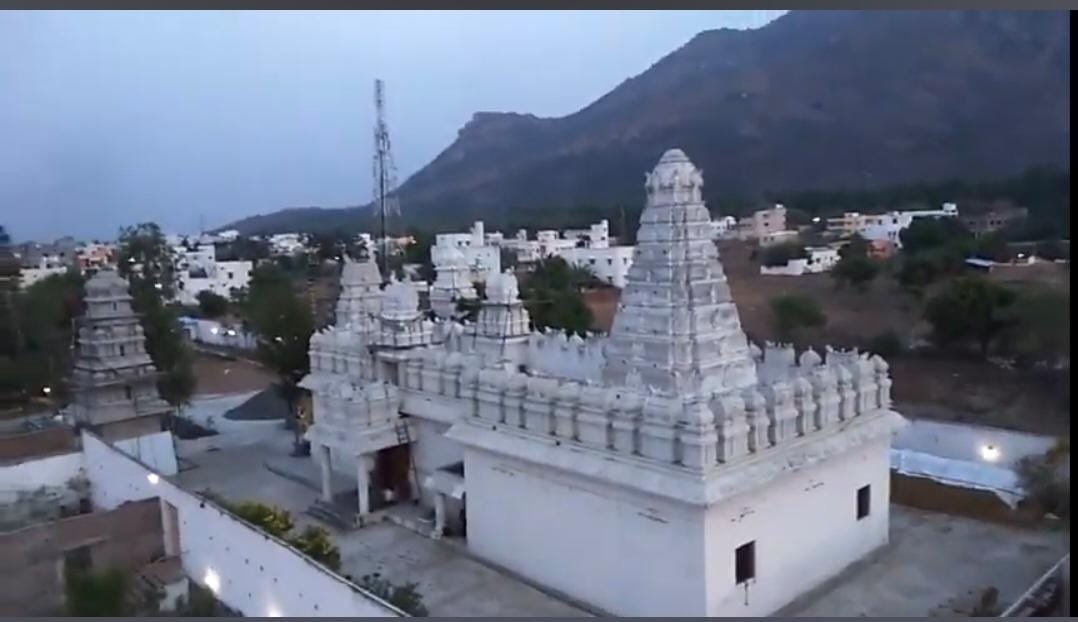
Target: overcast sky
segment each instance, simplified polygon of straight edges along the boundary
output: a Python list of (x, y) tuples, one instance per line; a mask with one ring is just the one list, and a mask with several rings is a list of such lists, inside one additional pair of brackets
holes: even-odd
[(508, 111), (556, 117), (577, 111), (706, 29), (759, 27), (782, 13), (778, 11), (604, 11), (590, 12), (469, 11), (243, 12), (26, 12), (0, 11), (0, 220), (16, 240), (49, 240), (65, 234), (85, 239), (114, 237), (119, 226), (153, 219), (169, 232), (196, 232), (202, 218), (207, 229), (241, 217), (292, 206), (358, 204), (370, 201), (374, 78), (386, 80), (388, 124), (401, 181), (435, 157), (476, 111)]

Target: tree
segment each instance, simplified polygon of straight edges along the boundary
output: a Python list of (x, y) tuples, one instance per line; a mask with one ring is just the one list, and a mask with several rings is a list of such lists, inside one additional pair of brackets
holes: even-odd
[(119, 239), (118, 266), (119, 273), (129, 280), (133, 311), (138, 312), (145, 335), (147, 352), (160, 373), (157, 384), (158, 391), (165, 400), (175, 407), (187, 403), (194, 391), (196, 381), (193, 369), (193, 356), (186, 344), (175, 313), (165, 302), (175, 295), (175, 269), (170, 248), (156, 223), (143, 223), (122, 229)]
[(20, 337), (20, 347), (13, 357), (0, 355), (0, 373), (0, 392), (20, 393), (24, 396), (43, 396), (45, 386), (49, 388), (49, 396), (62, 402), (68, 397), (67, 379), (72, 361), (73, 320), (81, 314), (82, 302), (81, 290), (83, 281), (78, 273), (70, 271), (61, 275), (51, 275), (14, 296), (12, 302), (15, 312), (12, 322)]
[(855, 234), (839, 251), (840, 259), (832, 269), (832, 276), (838, 284), (848, 283), (863, 291), (879, 272), (879, 267), (868, 255), (868, 243), (862, 236)]
[(97, 573), (86, 571), (66, 571), (64, 581), (66, 613), (71, 616), (85, 617), (94, 616), (125, 616), (131, 613), (127, 601), (127, 596), (130, 584), (127, 574), (117, 569), (109, 569)]
[(935, 250), (948, 246), (958, 246), (965, 247), (973, 237), (956, 218), (913, 218), (909, 226), (901, 230), (899, 235), (904, 253), (915, 254), (925, 251)]
[(1003, 349), (1021, 365), (1032, 366), (1039, 364), (1054, 365), (1061, 361), (1069, 358), (1069, 329), (1070, 321), (1069, 308), (1070, 304), (1069, 295), (1061, 291), (1044, 287), (1024, 292), (1010, 309), (1011, 324), (1003, 336)]
[(764, 247), (761, 251), (761, 263), (765, 266), (770, 267), (785, 266), (792, 259), (806, 259), (809, 255), (807, 249), (801, 244), (797, 242), (786, 242), (780, 244)]
[(258, 266), (252, 273), (247, 292), (240, 304), (240, 311), (248, 328), (258, 337), (257, 358), (277, 374), (282, 395), (288, 403), (291, 416), (289, 425), (295, 426), (295, 403), (299, 395), (298, 383), (309, 371), (308, 351), (310, 338), (314, 330), (314, 324), (310, 308), (300, 300), (293, 288), (291, 280), (286, 273), (274, 264), (269, 263)]
[(778, 296), (771, 299), (770, 304), (773, 324), (779, 339), (786, 341), (793, 340), (801, 329), (822, 326), (826, 324), (826, 318), (816, 302), (811, 298), (804, 296), (790, 294)]
[(583, 335), (587, 333), (594, 321), (590, 310), (585, 303), (581, 289), (595, 281), (594, 274), (585, 268), (573, 267), (560, 257), (552, 257), (542, 261), (526, 279), (522, 288), (521, 296), (528, 310), (535, 328), (558, 328)]
[(1002, 233), (998, 232), (992, 232), (982, 236), (973, 241), (971, 245), (971, 250), (972, 254), (978, 257), (998, 262), (1008, 262), (1012, 260), (1015, 254), (1010, 248), (1006, 239)]
[(200, 312), (203, 317), (210, 318), (215, 318), (225, 315), (228, 309), (228, 300), (221, 296), (208, 290), (202, 290), (197, 296), (198, 303)]
[(925, 312), (925, 318), (932, 327), (931, 339), (940, 347), (946, 349), (960, 346), (971, 341), (976, 344), (982, 357), (987, 357), (991, 345), (1013, 322), (1011, 308), (1016, 298), (1014, 291), (980, 277), (971, 276), (958, 279), (947, 289), (928, 301)]

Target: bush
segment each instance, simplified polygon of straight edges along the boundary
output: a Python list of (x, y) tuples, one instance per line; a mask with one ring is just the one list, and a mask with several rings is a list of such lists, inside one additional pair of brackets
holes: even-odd
[(1062, 518), (1069, 518), (1069, 468), (1064, 473), (1064, 468), (1069, 466), (1069, 443), (1064, 439), (1050, 451), (1038, 456), (1027, 456), (1018, 461), (1015, 468), (1019, 482), (1026, 494), (1025, 501), (1031, 504), (1042, 514), (1050, 513)]
[(881, 357), (888, 358), (900, 355), (905, 349), (904, 344), (895, 330), (889, 329), (878, 334), (869, 340), (866, 349), (871, 353), (880, 355)]
[(277, 537), (283, 537), (293, 528), (294, 524), (289, 513), (281, 509), (257, 502), (246, 501), (235, 505), (229, 505), (228, 509), (241, 518), (255, 525), (268, 533)]
[(127, 574), (117, 569), (109, 569), (97, 573), (86, 571), (69, 571), (65, 573), (65, 609), (68, 615), (80, 617), (97, 616), (127, 616), (130, 612), (127, 597), (130, 582)]
[(225, 315), (228, 309), (228, 301), (226, 298), (207, 290), (203, 290), (198, 293), (197, 298), (200, 312), (203, 317), (210, 318), (215, 318)]
[(826, 324), (826, 318), (813, 298), (797, 295), (783, 295), (771, 299), (770, 304), (773, 316), (772, 320), (779, 339), (784, 340), (792, 340), (796, 334), (803, 328), (819, 327)]
[(402, 586), (396, 586), (389, 581), (381, 577), (379, 572), (362, 576), (359, 585), (366, 590), (414, 617), (422, 617), (427, 616), (428, 612), (422, 601), (422, 595), (418, 592), (416, 583), (409, 583)]
[(338, 547), (331, 540), (328, 532), (320, 526), (308, 526), (299, 535), (288, 538), (288, 542), (305, 554), (316, 560), (335, 571), (340, 570), (340, 555)]

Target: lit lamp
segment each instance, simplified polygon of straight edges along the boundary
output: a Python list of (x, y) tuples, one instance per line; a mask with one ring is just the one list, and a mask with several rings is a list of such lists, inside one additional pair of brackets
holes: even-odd
[(52, 391), (51, 387), (47, 386), (43, 386), (42, 391), (43, 395), (48, 396), (50, 395)]
[(998, 447), (990, 444), (984, 445), (980, 448), (980, 454), (983, 459), (988, 462), (996, 462), (1000, 456), (1000, 451)]
[(212, 568), (208, 568), (203, 578), (203, 582), (216, 596), (219, 592), (220, 588), (220, 577)]
[(156, 485), (160, 480), (158, 474), (154, 473), (147, 474), (147, 479), (151, 484)]

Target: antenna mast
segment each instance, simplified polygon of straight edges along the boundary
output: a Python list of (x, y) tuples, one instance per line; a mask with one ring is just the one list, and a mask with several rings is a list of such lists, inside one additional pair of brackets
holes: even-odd
[(373, 184), (376, 206), (379, 211), (381, 230), (381, 268), (383, 283), (388, 277), (388, 258), (389, 248), (387, 224), (387, 218), (393, 216), (401, 216), (396, 194), (396, 169), (393, 159), (387, 125), (385, 119), (385, 107), (384, 82), (380, 79), (375, 79), (374, 99), (376, 115), (376, 123), (374, 129)]

